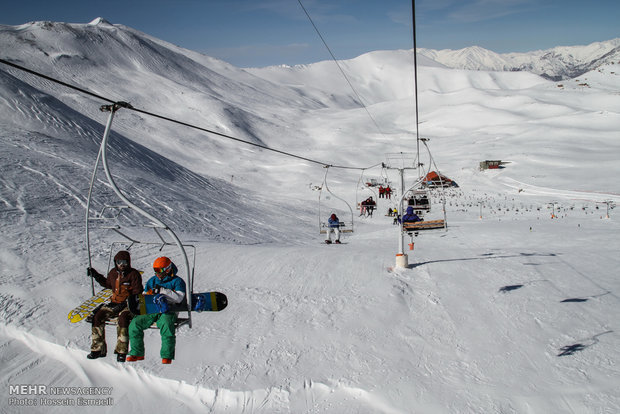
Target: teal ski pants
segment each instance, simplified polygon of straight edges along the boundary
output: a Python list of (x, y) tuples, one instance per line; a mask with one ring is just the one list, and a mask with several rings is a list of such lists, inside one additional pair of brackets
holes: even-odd
[(129, 328), (130, 355), (141, 356), (145, 356), (144, 339), (144, 330), (149, 328), (155, 321), (160, 332), (161, 338), (161, 347), (160, 354), (161, 358), (174, 359), (176, 342), (175, 325), (177, 314), (171, 311), (170, 313), (158, 314), (137, 315), (132, 319)]

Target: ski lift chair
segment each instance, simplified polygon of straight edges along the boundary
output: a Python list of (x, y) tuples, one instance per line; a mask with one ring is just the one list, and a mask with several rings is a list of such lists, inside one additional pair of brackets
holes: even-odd
[(406, 232), (411, 233), (415, 232), (416, 233), (420, 231), (447, 228), (447, 226), (444, 219), (440, 219), (436, 220), (424, 221), (403, 223), (403, 228)]
[[(179, 251), (175, 254), (170, 254), (170, 256), (180, 257), (179, 266), (184, 269), (186, 288), (185, 302), (174, 306), (171, 310), (179, 312), (186, 312), (186, 316), (177, 319), (176, 327), (187, 325), (192, 328), (191, 305), (186, 299), (192, 297), (193, 291), (195, 256), (195, 246), (183, 244), (172, 230), (159, 219), (131, 202), (118, 188), (110, 172), (107, 160), (107, 148), (112, 124), (115, 112), (122, 108), (131, 108), (130, 104), (123, 102), (119, 102), (112, 105), (106, 105), (101, 107), (102, 112), (109, 112), (108, 118), (100, 148), (91, 179), (86, 208), (86, 242), (88, 253), (88, 266), (92, 268), (91, 257), (90, 234), (90, 221), (96, 221), (105, 222), (111, 219), (117, 223), (113, 225), (101, 226), (101, 228), (111, 230), (124, 238), (125, 242), (114, 242), (110, 247), (108, 270), (112, 266), (115, 246), (122, 244), (124, 250), (128, 250), (135, 245), (149, 246), (153, 247), (158, 246), (159, 253), (167, 246), (176, 246)], [(92, 194), (100, 161), (104, 169), (108, 184), (123, 204), (119, 205), (105, 205), (100, 212), (93, 217), (90, 217)], [(143, 227), (152, 228), (160, 242), (142, 242), (136, 237), (130, 237), (125, 230), (121, 230), (118, 220), (123, 212), (129, 210), (147, 220), (149, 224), (143, 224)], [(193, 249), (193, 258), (191, 267), (185, 247)], [(164, 239), (162, 232), (166, 232), (173, 242), (169, 242)], [(95, 284), (92, 280), (92, 294), (95, 295)], [(111, 319), (109, 323), (115, 325), (117, 321)], [(91, 319), (98, 307), (87, 320)]]
[[(425, 220), (414, 222), (404, 222), (402, 228), (410, 237), (411, 242), (413, 242), (413, 237), (417, 237), (420, 231), (424, 231), (442, 229), (447, 229), (447, 224), (445, 218), (445, 209), (444, 211), (444, 219)], [(415, 214), (422, 218), (431, 211), (431, 199), (428, 191), (416, 189), (417, 190), (410, 190), (410, 194), (408, 198), (407, 204), (413, 208)]]
[(350, 221), (340, 221), (340, 233), (354, 233), (354, 228), (353, 211), (350, 205), (347, 201), (333, 193), (329, 188), (327, 184), (327, 175), (329, 171), (329, 166), (325, 166), (326, 170), (323, 182), (319, 190), (318, 205), (318, 211), (319, 233), (322, 234), (326, 234), (329, 226), (326, 219), (322, 216), (325, 209), (324, 204), (322, 201), (323, 195), (323, 191), (327, 192), (326, 198), (329, 199), (329, 195), (340, 201), (341, 205), (346, 206), (349, 211), (350, 217)]
[(423, 215), (431, 210), (431, 206), (429, 194), (423, 190), (416, 190), (409, 196), (407, 204), (408, 206), (412, 206), (414, 211), (417, 215), (422, 217)]
[[(339, 231), (342, 233), (353, 233), (353, 229), (349, 227), (347, 227), (345, 222), (340, 222), (339, 225)], [(328, 223), (322, 222), (321, 221), (321, 225), (320, 234), (326, 234), (328, 230)]]
[[(161, 253), (164, 248), (174, 244), (166, 242), (162, 237), (160, 233), (154, 228), (155, 232), (162, 242), (161, 243), (151, 242), (142, 242), (129, 237), (121, 231), (119, 226), (112, 227), (104, 227), (112, 230), (128, 239), (128, 241), (116, 241), (111, 243), (108, 256), (108, 272), (114, 265), (114, 257), (116, 253), (121, 250), (126, 250), (131, 252), (132, 247), (137, 246), (156, 251)], [(179, 313), (183, 313), (177, 317), (175, 324), (176, 329), (184, 325), (190, 325), (191, 319), (188, 312), (187, 298), (192, 294), (186, 292), (184, 300), (180, 303), (170, 305), (170, 311)], [(186, 244), (182, 244), (186, 251), (191, 250), (191, 259), (192, 266), (190, 274), (191, 276), (190, 282), (193, 286), (193, 282), (196, 254), (196, 249), (194, 245)], [(108, 302), (105, 302), (95, 308), (86, 319), (87, 323), (92, 323), (92, 319), (98, 310)], [(111, 318), (104, 323), (107, 325), (116, 326), (119, 318)], [(158, 329), (156, 322), (149, 327), (151, 329)], [(139, 270), (142, 275), (146, 273), (140, 270)], [(169, 256), (175, 255), (170, 252)], [(189, 286), (185, 289), (189, 291)]]

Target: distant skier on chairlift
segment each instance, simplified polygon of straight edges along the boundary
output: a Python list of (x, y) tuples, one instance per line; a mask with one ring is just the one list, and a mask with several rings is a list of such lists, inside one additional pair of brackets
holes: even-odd
[(336, 214), (332, 214), (328, 220), (328, 228), (326, 233), (326, 237), (325, 244), (332, 244), (331, 238), (331, 234), (334, 233), (335, 237), (334, 243), (341, 244), (340, 239), (340, 222)]
[(410, 207), (407, 207), (406, 214), (402, 216), (402, 219), (398, 222), (406, 223), (424, 221), (416, 214), (415, 214), (412, 206), (408, 206)]
[(361, 203), (361, 212), (360, 216), (364, 215), (367, 216), (372, 217), (373, 212), (376, 206), (376, 203), (371, 196)]

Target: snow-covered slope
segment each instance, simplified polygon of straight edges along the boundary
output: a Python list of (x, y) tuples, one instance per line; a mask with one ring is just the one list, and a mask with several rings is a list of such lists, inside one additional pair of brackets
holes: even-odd
[[(420, 58), (419, 79), (420, 128), (441, 171), (461, 185), (446, 194), (448, 231), (423, 233), (410, 241), (409, 269), (394, 268), (399, 232), (384, 212), (396, 202), (380, 198), (373, 218), (352, 216), (347, 207), (373, 193), (357, 183), (371, 178), (391, 180), (399, 194), (398, 172), (377, 167), (364, 170), (331, 168), (212, 136), (126, 109), (118, 110), (113, 125), (109, 168), (124, 193), (140, 206), (159, 217), (196, 249), (196, 291), (217, 290), (227, 293), (230, 303), (223, 312), (194, 314), (194, 328), (181, 328), (177, 335), (177, 356), (172, 365), (161, 365), (157, 330), (146, 332), (146, 361), (119, 365), (112, 358), (86, 360), (91, 327), (67, 322), (66, 314), (90, 294), (91, 282), (85, 274), (90, 249), (94, 267), (104, 272), (117, 234), (93, 223), (90, 246), (86, 246), (84, 217), (88, 187), (108, 113), (98, 111), (102, 101), (0, 64), (0, 349), (1, 411), (8, 413), (144, 413), (177, 411), (195, 413), (441, 413), (620, 412), (619, 336), (620, 296), (617, 209), (607, 210), (604, 201), (620, 202), (620, 66), (606, 65), (572, 80), (554, 83), (531, 73), (457, 70)], [(98, 18), (90, 24), (42, 23), (0, 27), (0, 57), (139, 108), (335, 165), (366, 167), (386, 161), (386, 153), (415, 152), (412, 62), (410, 51), (374, 52), (340, 64), (369, 112), (365, 111), (332, 61), (297, 67), (241, 69)], [(317, 186), (327, 183), (333, 194), (321, 192), (321, 215), (335, 211), (344, 220), (354, 219), (355, 233), (345, 235), (341, 246), (323, 244), (319, 230)], [(154, 257), (166, 253), (179, 263), (177, 251), (133, 244), (132, 263), (148, 275)], [(93, 212), (117, 201), (100, 171), (96, 177)], [(159, 240), (131, 214), (117, 221), (143, 241)], [(478, 162), (487, 158), (508, 161), (505, 169), (478, 171)], [(442, 217), (439, 192), (434, 192), (429, 219)], [(21, 385), (34, 386), (48, 394), (21, 393)], [(83, 396), (104, 406), (81, 406)], [(116, 337), (113, 328), (107, 328), (109, 349)], [(407, 186), (417, 173), (405, 171)]]
[(505, 53), (501, 54), (476, 46), (466, 48), (458, 50), (442, 50), (420, 49), (420, 53), (449, 67), (454, 68), (476, 70), (511, 71), (528, 71), (552, 80), (571, 79), (598, 68), (604, 65), (620, 63), (620, 38), (602, 42), (597, 42), (583, 46), (559, 46), (551, 49), (520, 53)]

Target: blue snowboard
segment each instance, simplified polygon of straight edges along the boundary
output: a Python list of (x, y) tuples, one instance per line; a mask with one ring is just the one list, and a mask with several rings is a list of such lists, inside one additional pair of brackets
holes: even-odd
[[(209, 311), (217, 312), (227, 308), (227, 299), (226, 295), (220, 292), (201, 292), (203, 293), (192, 293), (191, 310), (196, 312)], [(140, 295), (139, 306), (140, 315), (149, 314), (161, 313), (158, 307), (154, 302), (154, 297), (157, 295), (147, 294)], [(187, 311), (187, 304), (184, 300), (181, 304), (169, 304), (169, 311), (174, 312), (183, 311)]]

